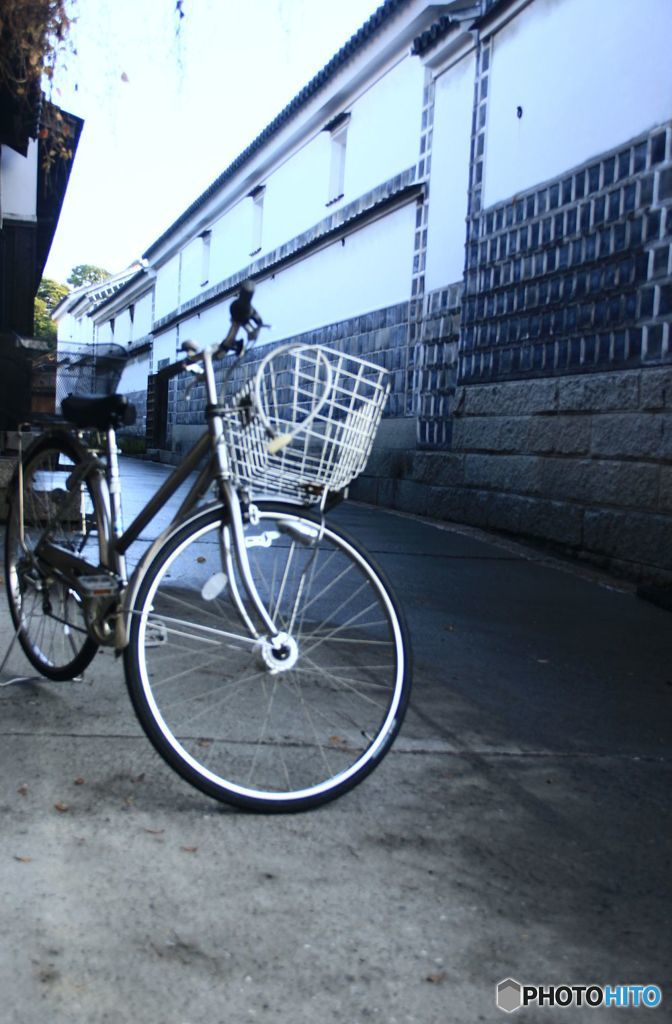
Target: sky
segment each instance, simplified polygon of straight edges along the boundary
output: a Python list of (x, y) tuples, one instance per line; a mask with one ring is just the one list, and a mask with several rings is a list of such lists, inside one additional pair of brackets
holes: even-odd
[(53, 101), (86, 121), (44, 276), (65, 282), (73, 266), (87, 262), (116, 273), (131, 264), (273, 119), (381, 4), (377, 0), (182, 0), (183, 19), (177, 17), (174, 0), (74, 0), (73, 52), (65, 55), (55, 78)]

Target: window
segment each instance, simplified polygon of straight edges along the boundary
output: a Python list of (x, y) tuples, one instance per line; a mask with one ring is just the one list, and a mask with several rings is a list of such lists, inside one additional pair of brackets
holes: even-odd
[(344, 196), (345, 166), (348, 127), (350, 120), (350, 114), (342, 113), (332, 120), (323, 130), (330, 132), (331, 140), (330, 169), (329, 186), (327, 206), (336, 202)]
[(203, 287), (208, 284), (210, 271), (211, 232), (211, 230), (205, 230), (200, 236), (202, 245), (201, 248), (201, 268), (200, 285)]
[(261, 251), (262, 245), (263, 209), (266, 188), (263, 184), (253, 190), (250, 194), (253, 204), (252, 245), (250, 255), (253, 256)]

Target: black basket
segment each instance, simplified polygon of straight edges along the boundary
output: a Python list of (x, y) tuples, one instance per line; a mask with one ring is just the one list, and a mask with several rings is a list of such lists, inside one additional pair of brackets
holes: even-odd
[(119, 383), (127, 358), (127, 352), (122, 346), (108, 343), (103, 344), (59, 345), (56, 364), (56, 410), (60, 411), (61, 401), (69, 395), (81, 395), (103, 397), (114, 393)]

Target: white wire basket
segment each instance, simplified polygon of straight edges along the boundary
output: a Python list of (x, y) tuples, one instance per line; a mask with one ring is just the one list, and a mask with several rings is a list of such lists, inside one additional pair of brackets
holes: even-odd
[(263, 360), (254, 377), (235, 397), (223, 419), (233, 479), (257, 496), (281, 496), (307, 503), (318, 502), (326, 491), (339, 491), (363, 470), (369, 457), (390, 387), (387, 372), (375, 364), (329, 348), (295, 343), (275, 349)]

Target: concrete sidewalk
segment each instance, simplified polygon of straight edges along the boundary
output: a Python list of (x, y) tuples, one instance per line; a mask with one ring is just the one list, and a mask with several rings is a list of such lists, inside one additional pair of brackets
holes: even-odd
[[(3, 930), (0, 981), (6, 1020), (24, 1024), (141, 1021), (145, 1024), (236, 1024), (247, 1021), (437, 1024), (505, 1019), (495, 1005), (495, 983), (510, 976), (525, 984), (653, 983), (665, 986), (663, 1006), (649, 1012), (661, 1021), (669, 1011), (671, 953), (672, 617), (617, 584), (479, 535), (363, 506), (344, 505), (332, 517), (357, 536), (385, 567), (405, 606), (415, 649), (415, 691), (407, 721), (391, 755), (360, 787), (338, 801), (311, 814), (264, 818), (225, 809), (188, 788), (158, 759), (134, 720), (118, 660), (103, 651), (79, 683), (31, 681), (0, 689), (4, 818), (0, 854)], [(521, 1010), (521, 1020), (596, 1020), (593, 1009)], [(28, 670), (15, 649), (2, 679)], [(11, 633), (3, 594), (0, 621), (5, 642)], [(618, 1020), (633, 1019), (637, 1011), (620, 1009)]]

